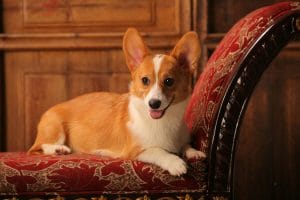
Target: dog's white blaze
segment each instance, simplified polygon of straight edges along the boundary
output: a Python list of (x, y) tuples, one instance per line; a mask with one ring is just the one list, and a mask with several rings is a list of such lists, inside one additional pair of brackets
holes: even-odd
[(152, 99), (157, 99), (161, 101), (161, 108), (165, 108), (168, 104), (168, 101), (166, 97), (163, 93), (160, 87), (159, 86), (159, 76), (158, 76), (161, 66), (162, 60), (164, 59), (164, 55), (160, 54), (156, 54), (158, 55), (154, 56), (153, 61), (154, 66), (155, 80), (154, 80), (155, 82), (149, 92), (145, 98), (145, 104), (148, 105), (149, 100)]
[(161, 63), (164, 57), (164, 55), (160, 54), (156, 54), (158, 55), (154, 56), (153, 60), (154, 66), (154, 70), (156, 78), (156, 84), (158, 79), (158, 75), (161, 65)]
[(155, 82), (151, 89), (149, 93), (150, 99), (149, 97), (149, 101), (152, 97), (153, 98), (157, 99), (162, 100), (162, 92), (160, 87), (159, 86), (159, 79), (158, 75), (161, 65), (163, 58), (164, 60), (164, 55), (160, 54), (159, 54), (155, 56), (154, 56), (153, 60), (155, 76)]

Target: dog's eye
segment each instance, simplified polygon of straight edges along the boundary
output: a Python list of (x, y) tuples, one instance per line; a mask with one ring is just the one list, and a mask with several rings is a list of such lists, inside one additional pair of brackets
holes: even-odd
[(142, 80), (143, 85), (149, 85), (150, 83), (150, 81), (148, 77), (143, 77)]
[(166, 78), (164, 81), (164, 85), (168, 87), (169, 87), (173, 86), (174, 82), (174, 79), (170, 78)]

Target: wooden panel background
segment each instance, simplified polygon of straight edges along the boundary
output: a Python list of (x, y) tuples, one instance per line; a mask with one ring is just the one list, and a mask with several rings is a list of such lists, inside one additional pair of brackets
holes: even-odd
[[(133, 24), (153, 25), (155, 21), (155, 1), (151, 0), (137, 1), (128, 1), (126, 8), (122, 6), (123, 1), (117, 0), (104, 0), (100, 1), (90, 0), (86, 0), (83, 7), (82, 1), (51, 1), (29, 0), (23, 0), (23, 20), (25, 28), (30, 26), (34, 28), (41, 26), (47, 26), (51, 25), (56, 27), (59, 26), (72, 26), (76, 25), (83, 26), (114, 26), (122, 24), (124, 26), (129, 26)], [(133, 13), (138, 13), (139, 17), (134, 17)]]
[(81, 48), (85, 49), (90, 48), (119, 48), (122, 43), (122, 37), (125, 30), (130, 26), (137, 27), (148, 40), (151, 45), (157, 47), (163, 47), (173, 45), (182, 34), (191, 29), (192, 20), (192, 1), (170, 0), (147, 0), (141, 1), (129, 0), (125, 1), (119, 0), (85, 0), (87, 1), (73, 0), (66, 1), (58, 0), (3, 0), (3, 13), (5, 17), (4, 23), (5, 33), (0, 39), (0, 47), (7, 49), (48, 49)]

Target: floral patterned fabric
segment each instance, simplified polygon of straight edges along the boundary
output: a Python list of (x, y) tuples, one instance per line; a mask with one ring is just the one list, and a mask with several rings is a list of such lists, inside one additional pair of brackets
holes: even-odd
[(293, 10), (300, 9), (300, 2), (282, 2), (270, 6), (264, 7), (253, 12), (243, 18), (237, 23), (232, 28), (226, 35), (213, 53), (196, 84), (191, 99), (187, 108), (185, 117), (190, 131), (195, 137), (194, 142), (196, 147), (201, 150), (206, 152), (208, 148), (208, 137), (213, 134), (213, 130), (220, 104), (228, 86), (234, 74), (238, 69), (241, 61), (259, 36), (273, 24), (274, 21), (284, 15), (290, 14)]
[(137, 161), (113, 159), (106, 158), (93, 155), (77, 154), (55, 156), (39, 155), (28, 155), (25, 153), (0, 153), (0, 199), (2, 195), (29, 195), (62, 194), (81, 194), (85, 193), (94, 194), (117, 193), (121, 192), (125, 193), (140, 192), (160, 193), (164, 191), (202, 191), (206, 188), (205, 181), (206, 173), (204, 161), (189, 161), (189, 167), (188, 174), (180, 177), (176, 177), (172, 176), (167, 172), (156, 166)]

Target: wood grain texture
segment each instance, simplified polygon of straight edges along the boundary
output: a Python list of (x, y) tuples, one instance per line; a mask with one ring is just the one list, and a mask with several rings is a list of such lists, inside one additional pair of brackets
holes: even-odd
[[(133, 24), (152, 25), (156, 17), (155, 2), (154, 0), (135, 1), (130, 0), (125, 3), (121, 0), (104, 0), (100, 1), (90, 0), (83, 1), (73, 0), (68, 1), (48, 0), (49, 1), (41, 0), (23, 0), (23, 10), (24, 26), (34, 26), (32, 27), (53, 25), (54, 26), (71, 26), (69, 25), (90, 26), (92, 25), (97, 26), (129, 26)], [(139, 17), (135, 17), (132, 13), (136, 13)]]
[(96, 1), (92, 0), (82, 1), (72, 0), (68, 1), (58, 0), (3, 0), (3, 12), (5, 17), (4, 24), (5, 31), (0, 36), (0, 49), (8, 49), (12, 50), (21, 49), (64, 49), (110, 48), (121, 47), (123, 35), (127, 28), (132, 26), (138, 28), (151, 44), (156, 47), (171, 46), (179, 39), (182, 34), (192, 29), (192, 5), (191, 0), (186, 1), (174, 0), (152, 0), (138, 1), (130, 0), (126, 1), (116, 0), (106, 0)]
[(4, 62), (3, 53), (0, 53), (0, 151), (4, 151), (6, 147), (6, 116), (5, 118), (6, 113), (5, 96), (6, 95), (5, 91), (5, 87), (4, 82), (5, 84), (4, 77), (5, 77), (4, 72)]
[(244, 118), (236, 151), (237, 153), (235, 167), (235, 176), (236, 196), (242, 199), (272, 199), (272, 175), (273, 177), (272, 162), (272, 146), (273, 140), (272, 131), (268, 130), (268, 127), (272, 127), (272, 123), (269, 119), (268, 113), (272, 110), (269, 105), (270, 98), (268, 92), (271, 88), (270, 82), (266, 80), (264, 76), (257, 87), (250, 101)]
[(159, 0), (149, 0), (141, 1), (129, 0), (125, 1), (117, 0), (102, 0), (98, 1), (92, 0), (81, 1), (75, 0), (66, 1), (60, 0), (4, 0), (4, 14), (7, 18), (4, 23), (6, 33), (53, 33), (84, 32), (108, 34), (120, 34), (124, 32), (128, 26), (134, 26), (148, 33), (157, 33), (169, 35), (176, 34), (183, 31), (189, 30), (191, 25), (188, 23), (181, 23), (182, 20), (190, 20), (191, 13), (190, 9), (191, 5), (191, 1), (167, 0), (169, 1)]

